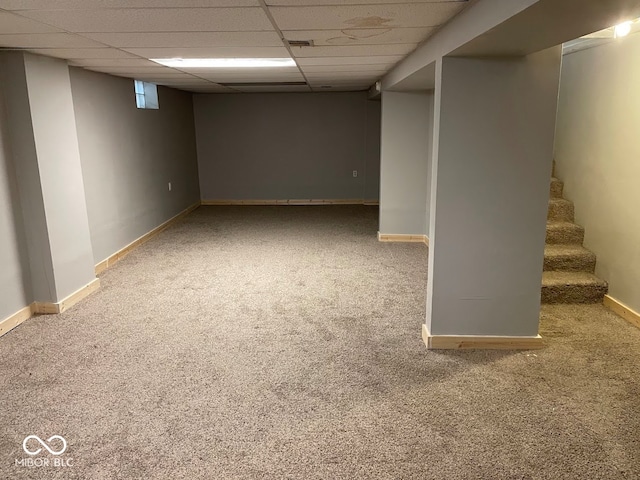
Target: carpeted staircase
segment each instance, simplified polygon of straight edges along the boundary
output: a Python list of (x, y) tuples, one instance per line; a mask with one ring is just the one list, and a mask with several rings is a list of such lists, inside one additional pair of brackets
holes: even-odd
[(608, 284), (594, 275), (596, 256), (582, 246), (584, 235), (584, 229), (574, 223), (574, 207), (573, 203), (563, 198), (563, 183), (555, 178), (551, 179), (543, 276), (542, 283), (542, 303), (551, 304), (600, 303), (608, 290)]

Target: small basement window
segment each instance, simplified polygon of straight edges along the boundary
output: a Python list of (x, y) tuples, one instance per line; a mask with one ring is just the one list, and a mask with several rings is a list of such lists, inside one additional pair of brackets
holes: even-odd
[(138, 80), (134, 80), (134, 84), (136, 100), (136, 105), (138, 109), (159, 109), (159, 104), (157, 90), (157, 85), (151, 83)]

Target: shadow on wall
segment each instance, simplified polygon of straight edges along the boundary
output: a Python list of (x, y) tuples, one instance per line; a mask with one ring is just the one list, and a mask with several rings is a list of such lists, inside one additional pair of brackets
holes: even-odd
[(6, 124), (7, 118), (0, 85), (0, 190), (2, 197), (0, 204), (0, 262), (2, 266), (0, 286), (0, 319), (12, 314), (33, 301), (32, 297), (29, 270), (29, 263), (24, 230), (24, 221), (21, 211), (14, 166), (11, 160), (11, 152), (7, 139)]

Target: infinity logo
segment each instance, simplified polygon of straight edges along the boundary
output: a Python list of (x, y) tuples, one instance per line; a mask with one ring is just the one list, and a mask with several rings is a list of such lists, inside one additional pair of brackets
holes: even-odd
[(53, 440), (58, 439), (62, 441), (62, 450), (56, 451), (49, 447), (50, 446), (36, 435), (29, 435), (24, 439), (23, 444), (23, 449), (27, 454), (31, 455), (35, 455), (39, 454), (42, 450), (42, 448), (32, 451), (28, 449), (27, 444), (29, 440), (33, 439), (40, 443), (40, 445), (46, 449), (50, 454), (55, 455), (60, 455), (66, 451), (67, 447), (67, 443), (65, 439), (61, 436), (57, 435), (52, 436), (46, 440), (49, 444)]

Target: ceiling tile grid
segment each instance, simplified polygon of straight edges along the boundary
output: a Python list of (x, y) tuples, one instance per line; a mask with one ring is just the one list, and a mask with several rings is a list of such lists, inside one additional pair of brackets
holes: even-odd
[[(412, 51), (474, 0), (34, 0), (0, 0), (0, 49), (27, 49), (38, 54), (67, 59), (71, 65), (115, 75), (136, 78), (195, 92), (310, 91), (346, 91), (367, 89)], [(179, 69), (162, 66), (150, 60), (156, 58), (290, 58), (295, 60), (296, 66), (283, 69), (265, 68), (235, 69), (223, 68), (201, 69)], [(311, 41), (311, 46), (292, 46), (287, 41)], [(305, 82), (302, 86), (287, 84)]]

